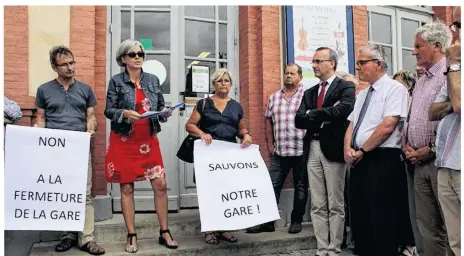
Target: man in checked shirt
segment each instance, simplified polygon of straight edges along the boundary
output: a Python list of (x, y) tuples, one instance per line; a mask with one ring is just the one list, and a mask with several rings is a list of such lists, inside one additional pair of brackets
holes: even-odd
[[(291, 168), (293, 171), (294, 195), (293, 210), (291, 216), (291, 225), (288, 232), (293, 234), (301, 232), (302, 228), (301, 224), (304, 213), (308, 195), (308, 177), (303, 154), (303, 139), (305, 135), (305, 130), (295, 128), (295, 117), (301, 102), (304, 91), (302, 83), (302, 70), (300, 66), (296, 64), (288, 64), (285, 69), (285, 83), (284, 88), (275, 92), (271, 95), (267, 106), (265, 126), (268, 149), (271, 154), (271, 162), (269, 170), (274, 189), (276, 199), (278, 204), (284, 182)], [(270, 222), (247, 229), (247, 233), (274, 232), (274, 222)]]
[(405, 128), (405, 136), (403, 140), (403, 151), (408, 161), (415, 165), (414, 180), (416, 215), (420, 232), (423, 238), (424, 251), (422, 255), (447, 255), (453, 255), (448, 247), (446, 231), (438, 199), (437, 184), (437, 169), (434, 163), (435, 155), (435, 133), (438, 125), (438, 121), (429, 121), (428, 116), (429, 107), (435, 100), (442, 87), (447, 87), (446, 69), (445, 49), (450, 46), (451, 36), (449, 29), (442, 22), (432, 22), (418, 28), (414, 36), (415, 40), (413, 54), (417, 60), (417, 65), (425, 68), (425, 74), (417, 82), (412, 96), (412, 100)]

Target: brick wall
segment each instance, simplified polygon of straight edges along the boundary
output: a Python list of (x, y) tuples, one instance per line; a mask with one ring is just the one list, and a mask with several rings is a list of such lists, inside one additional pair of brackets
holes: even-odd
[[(76, 79), (90, 85), (96, 94), (98, 103), (96, 109), (96, 113), (99, 126), (97, 134), (92, 142), (93, 158), (93, 195), (107, 195), (107, 184), (104, 177), (104, 158), (106, 150), (106, 119), (103, 114), (106, 95), (106, 38), (107, 6), (71, 6), (70, 11), (70, 47), (77, 63), (76, 70)], [(4, 92), (6, 96), (19, 104), (23, 112), (23, 116), (18, 123), (19, 125), (32, 126), (35, 122), (35, 97), (29, 96), (28, 73), (28, 6), (4, 6), (4, 68)]]
[(353, 6), (353, 10), (354, 38), (354, 48), (355, 58), (357, 58), (358, 54), (359, 48), (366, 45), (368, 41), (368, 26), (367, 7), (365, 6)]
[(73, 52), (77, 63), (76, 70), (76, 79), (81, 81), (90, 85), (95, 93), (97, 98), (97, 105), (95, 109), (97, 118), (98, 126), (97, 133), (91, 144), (93, 169), (92, 180), (92, 195), (106, 195), (107, 189), (107, 184), (105, 180), (104, 166), (106, 147), (106, 119), (103, 114), (105, 105), (106, 87), (106, 7), (102, 6), (72, 6), (70, 20), (70, 47)]
[(20, 125), (32, 126), (34, 120), (33, 119), (35, 112), (34, 97), (29, 96), (28, 79), (28, 38), (28, 6), (5, 6), (4, 9), (4, 95), (9, 98), (17, 102), (21, 107), (23, 111), (23, 117), (19, 122)]
[(98, 103), (96, 107), (96, 115), (99, 126), (95, 137), (94, 146), (94, 184), (93, 189), (95, 194), (102, 195), (107, 195), (107, 183), (105, 179), (104, 165), (106, 150), (106, 118), (104, 115), (104, 111), (106, 103), (106, 69), (107, 61), (106, 57), (107, 45), (107, 6), (96, 6), (95, 11), (95, 50), (94, 61), (95, 65), (94, 70), (95, 91)]

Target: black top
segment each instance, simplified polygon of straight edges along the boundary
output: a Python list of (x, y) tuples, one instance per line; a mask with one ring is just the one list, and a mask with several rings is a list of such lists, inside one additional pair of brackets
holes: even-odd
[(94, 107), (97, 103), (95, 95), (90, 86), (81, 82), (76, 80), (67, 90), (55, 79), (53, 80), (41, 85), (37, 90), (36, 99), (36, 106), (45, 110), (45, 114), (46, 128), (68, 130), (85, 132), (87, 129), (87, 108)]
[[(199, 126), (202, 131), (207, 133), (211, 135), (213, 139), (221, 140), (236, 143), (236, 137), (239, 131), (239, 123), (243, 116), (243, 110), (240, 104), (236, 101), (232, 99), (228, 101), (226, 106), (222, 113), (214, 106), (214, 102), (210, 98), (206, 98), (208, 99), (198, 101), (196, 107), (201, 116)], [(203, 101), (205, 101), (204, 111), (203, 108)]]

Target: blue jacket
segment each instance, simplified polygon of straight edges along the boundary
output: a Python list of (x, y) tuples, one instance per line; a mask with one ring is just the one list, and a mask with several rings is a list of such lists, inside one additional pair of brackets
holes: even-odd
[[(129, 136), (132, 131), (132, 123), (128, 119), (123, 117), (122, 113), (124, 109), (135, 110), (135, 84), (131, 81), (128, 73), (125, 71), (112, 77), (109, 83), (106, 101), (106, 107), (104, 113), (107, 118), (111, 120), (111, 130), (122, 136)], [(158, 77), (152, 74), (141, 71), (141, 86), (150, 103), (150, 111), (160, 111), (165, 105), (165, 103), (161, 87)], [(160, 122), (166, 122), (168, 119), (158, 116), (150, 119), (151, 129), (152, 133), (157, 135), (161, 130)]]

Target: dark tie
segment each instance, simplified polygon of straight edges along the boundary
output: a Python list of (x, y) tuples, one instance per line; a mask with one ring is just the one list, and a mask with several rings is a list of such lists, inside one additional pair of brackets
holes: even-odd
[(368, 107), (372, 94), (373, 90), (374, 90), (372, 86), (369, 87), (368, 93), (365, 100), (363, 104), (355, 127), (353, 131), (352, 140), (352, 144), (351, 142), (352, 148), (357, 149), (357, 147), (355, 143), (357, 133), (362, 122)]
[(322, 81), (321, 85), (322, 87), (317, 99), (317, 107), (318, 109), (322, 107), (323, 101), (324, 100), (325, 88), (327, 84), (327, 81)]

